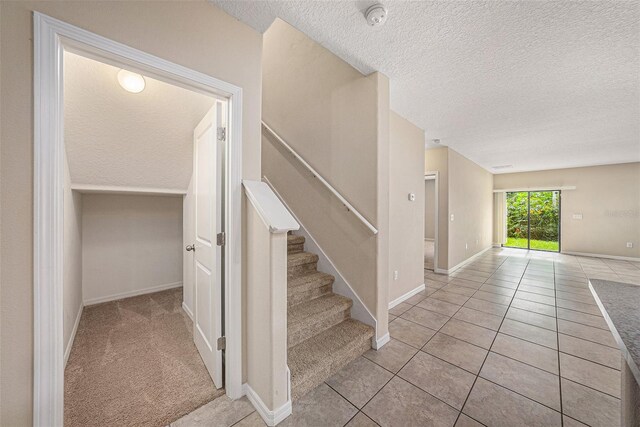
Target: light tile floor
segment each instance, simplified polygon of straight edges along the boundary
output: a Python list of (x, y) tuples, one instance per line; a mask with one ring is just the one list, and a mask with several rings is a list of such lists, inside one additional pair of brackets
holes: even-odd
[[(587, 277), (640, 283), (640, 263), (627, 262), (512, 249), (492, 249), (447, 277), (425, 270), (426, 290), (390, 310), (389, 328), (392, 340), (379, 351), (371, 350), (295, 403), (294, 412), (281, 426), (480, 426), (615, 426), (619, 424), (620, 390), (620, 353), (589, 291)], [(215, 425), (264, 426), (258, 414), (247, 409), (247, 399), (219, 404), (220, 398), (188, 416), (175, 425)]]

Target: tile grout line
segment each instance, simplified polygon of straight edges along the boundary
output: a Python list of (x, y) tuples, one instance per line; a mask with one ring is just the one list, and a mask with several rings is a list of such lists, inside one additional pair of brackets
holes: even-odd
[(560, 359), (560, 351), (559, 334), (560, 336), (559, 327), (558, 317), (557, 296), (557, 292), (555, 280), (556, 280), (555, 275), (556, 265), (555, 260), (553, 264), (554, 270), (554, 291), (556, 299), (555, 314), (556, 312), (556, 337), (557, 345), (558, 377), (558, 381), (560, 402), (561, 426), (564, 426), (564, 410), (563, 405), (562, 382), (562, 371)]
[[(473, 346), (481, 348), (487, 351), (487, 355), (486, 355), (479, 372), (476, 374), (456, 365), (453, 364), (437, 356), (432, 355), (424, 350), (423, 350), (426, 345), (431, 341), (436, 334), (441, 333), (445, 335), (451, 336), (440, 331), (445, 326), (443, 325), (435, 331), (435, 332), (432, 336), (421, 348), (417, 348), (412, 345), (405, 343), (401, 339), (400, 341), (414, 349), (417, 349), (416, 354), (410, 358), (408, 362), (404, 364), (402, 368), (397, 372), (399, 373), (409, 362), (415, 358), (419, 351), (422, 351), (446, 363), (450, 364), (459, 368), (476, 376), (473, 383), (471, 388), (469, 394), (475, 385), (480, 372), (485, 363), (489, 353), (491, 352), (491, 348), (487, 350), (474, 344), (456, 337), (451, 337), (461, 341)], [(477, 288), (469, 287), (467, 288), (476, 290), (475, 292), (469, 296), (462, 294), (458, 294), (467, 297), (467, 299), (463, 305), (458, 306), (458, 309), (450, 316), (448, 316), (450, 321), (459, 312), (462, 307), (481, 313), (495, 316), (495, 314), (488, 313), (465, 306), (469, 299), (473, 298), (476, 293), (481, 290), (480, 288), (485, 285), (487, 281), (491, 279), (495, 274), (507, 261), (510, 257), (509, 256), (504, 260), (495, 268), (494, 273), (487, 278), (484, 278), (484, 282), (477, 282), (481, 286)], [(522, 285), (522, 280), (525, 278), (527, 270), (537, 271), (537, 269), (531, 269), (531, 261), (533, 258), (527, 256), (527, 262), (524, 269), (517, 286), (516, 286), (514, 294), (511, 298), (509, 305), (507, 305), (507, 312), (502, 316), (501, 325), (507, 317), (506, 316), (508, 311), (512, 306), (513, 300), (516, 299), (515, 296), (516, 293)], [(523, 398), (531, 400), (554, 411), (559, 412), (553, 408), (547, 406), (537, 401), (508, 388), (489, 380), (482, 378), (486, 381), (493, 383), (499, 387), (503, 388), (523, 397)], [(437, 312), (418, 306), (419, 303), (432, 296), (431, 294), (424, 296), (426, 297), (416, 304), (406, 303), (412, 307), (417, 307), (430, 312), (446, 316), (445, 314)], [(436, 283), (443, 284), (433, 292), (436, 292), (449, 285), (455, 285), (465, 287), (467, 287), (459, 283), (458, 284), (449, 282), (443, 282), (436, 280), (431, 279)], [(554, 266), (553, 271), (554, 282), (553, 284), (554, 298), (558, 297), (556, 294), (557, 290), (555, 282), (556, 277), (555, 273), (557, 260), (551, 260)], [(434, 329), (425, 326), (419, 323), (400, 317), (407, 311), (411, 308), (402, 313), (399, 317), (405, 321), (407, 321), (430, 330), (433, 331)], [(440, 401), (443, 401), (438, 398), (425, 390), (408, 381), (401, 377), (399, 378), (415, 386), (419, 389), (435, 398)], [(521, 362), (516, 359), (511, 358), (507, 356), (503, 356), (513, 360), (514, 360), (537, 369), (539, 369), (545, 372), (548, 372), (543, 369), (537, 367), (526, 363), (525, 362)], [(467, 396), (461, 410), (458, 410), (458, 417), (456, 418), (456, 422), (458, 421), (461, 415), (469, 395)], [(491, 330), (491, 329), (469, 322), (463, 321), (465, 320), (455, 319), (462, 322), (486, 329)], [(563, 308), (565, 310), (593, 316), (592, 314), (578, 311), (573, 309)], [(557, 305), (554, 305), (554, 309), (556, 314), (556, 328), (558, 323), (558, 309)], [(556, 351), (558, 358), (560, 353), (559, 346), (558, 342), (558, 349), (555, 349), (544, 346), (543, 347)], [(540, 315), (543, 315), (549, 317), (554, 317), (524, 309), (521, 310), (529, 312)], [(498, 331), (494, 331), (496, 334), (493, 339), (491, 347), (493, 346), (498, 333), (501, 333), (498, 328)], [(446, 303), (453, 304), (448, 301), (439, 300), (437, 297), (433, 297), (433, 299), (438, 301), (442, 301)], [(556, 333), (556, 341), (560, 340), (559, 339), (559, 331), (551, 331)], [(539, 327), (539, 326), (531, 324), (524, 322), (519, 322), (530, 326)], [(571, 322), (584, 326), (590, 326), (582, 323), (576, 322)], [(500, 305), (501, 304), (491, 301), (487, 301), (487, 302)], [(561, 419), (564, 414), (562, 413), (562, 406), (560, 411)], [(397, 374), (393, 374), (392, 380), (396, 376), (400, 376)], [(559, 382), (561, 380), (561, 376), (557, 374)], [(560, 395), (561, 403), (562, 405), (562, 395), (560, 390)], [(584, 339), (579, 337), (574, 337), (578, 339)], [(492, 292), (490, 292), (499, 295), (504, 295)], [(452, 406), (444, 402), (444, 403), (451, 407)], [(523, 338), (515, 337), (517, 339), (521, 339)], [(446, 276), (449, 277), (457, 277), (455, 276)], [(501, 286), (493, 284), (493, 286)], [(585, 340), (585, 341), (593, 342), (589, 340)], [(599, 364), (601, 365), (607, 367), (606, 365)], [(465, 278), (460, 277), (461, 280)], [(514, 289), (510, 288), (504, 287), (508, 289)], [(598, 364), (598, 362), (591, 362)], [(549, 372), (550, 374), (556, 375), (550, 372)], [(536, 343), (532, 344), (541, 345)], [(465, 416), (469, 417), (466, 413)], [(579, 300), (574, 302), (580, 302)], [(511, 319), (517, 322), (517, 320)], [(546, 328), (540, 328), (547, 330)], [(603, 345), (599, 343), (595, 344)], [(579, 358), (579, 356), (573, 356)], [(582, 359), (588, 361), (588, 359)], [(488, 293), (489, 291), (484, 290)], [(443, 290), (446, 292), (448, 290)], [(594, 329), (599, 329), (598, 327)], [(523, 340), (529, 342), (531, 341)], [(590, 388), (592, 387), (584, 386)]]
[[(456, 411), (458, 412), (456, 419), (454, 423), (454, 424), (457, 423), (457, 422), (464, 407), (464, 403), (466, 403), (466, 398), (465, 401), (461, 407), (461, 409), (459, 410), (448, 403), (433, 395), (427, 391), (410, 382), (403, 378), (398, 375), (407, 364), (411, 362), (420, 351), (422, 351), (422, 348), (427, 345), (436, 334), (440, 333), (440, 331), (448, 322), (462, 307), (461, 305), (452, 316), (449, 316), (449, 320), (442, 325), (437, 331), (436, 329), (436, 333), (431, 336), (423, 346), (419, 349), (417, 349), (416, 353), (399, 369), (397, 373), (393, 373), (393, 375), (391, 379), (385, 383), (385, 385), (378, 390), (371, 399), (368, 400), (363, 406), (363, 408), (367, 406), (371, 400), (373, 400), (380, 392), (392, 379), (393, 381), (393, 378), (397, 377), (404, 381), (405, 381), (415, 387), (431, 396), (441, 402), (447, 405), (452, 408)], [(424, 325), (421, 325), (415, 322), (411, 322), (415, 324), (426, 328)], [(475, 382), (477, 379), (478, 375), (477, 374), (475, 380), (474, 378), (474, 383), (471, 388), (470, 391), (475, 383)], [(410, 345), (403, 342), (403, 344), (408, 345), (412, 348), (415, 349), (415, 347), (411, 346)], [(448, 282), (447, 281), (443, 287), (449, 284), (448, 283)], [(413, 305), (409, 303), (409, 305), (412, 305), (412, 307), (416, 307), (416, 305)], [(405, 312), (411, 309), (409, 309), (402, 313), (402, 314), (407, 313)], [(410, 322), (412, 321), (402, 318), (403, 320), (410, 321)], [(434, 330), (435, 329), (429, 328), (428, 329)], [(489, 351), (490, 350), (487, 350), (487, 355)], [(425, 298), (425, 299), (430, 297), (429, 296)], [(380, 366), (382, 365), (379, 365), (376, 363), (379, 367)], [(401, 315), (397, 317), (400, 317), (401, 319)], [(444, 334), (448, 336), (450, 335)], [(469, 417), (473, 419), (473, 418), (469, 416)], [(398, 341), (402, 342), (401, 340)], [(468, 416), (467, 414), (464, 415)], [(502, 264), (503, 263), (499, 264), (502, 265)], [(447, 277), (449, 277), (448, 274)], [(422, 307), (417, 307), (420, 308)], [(440, 313), (435, 313), (438, 314)], [(485, 358), (486, 360), (486, 355)], [(374, 361), (371, 362), (373, 362), (375, 363)], [(464, 371), (467, 372), (469, 371)]]
[[(505, 318), (506, 318), (506, 311), (505, 314), (502, 318), (500, 325), (497, 332), (496, 333), (488, 350), (481, 365), (477, 375), (476, 376), (462, 405), (462, 406), (455, 423), (459, 420), (460, 416), (460, 414), (462, 414), (470, 395), (473, 390), (475, 386), (486, 361), (490, 353), (496, 338), (498, 335), (500, 327), (501, 328)], [(526, 271), (526, 267), (525, 265), (525, 269), (524, 269), (520, 279), (516, 288), (516, 292), (520, 285), (520, 282)], [(511, 303), (515, 297), (515, 293), (514, 292), (514, 297), (511, 298), (511, 301), (507, 309), (508, 313), (508, 309), (511, 305)], [(504, 262), (500, 264), (500, 266), (504, 265), (504, 263), (509, 258), (507, 257)], [(528, 260), (526, 265), (530, 262)], [(464, 414), (468, 416), (466, 413)], [(491, 277), (494, 275), (490, 276)]]

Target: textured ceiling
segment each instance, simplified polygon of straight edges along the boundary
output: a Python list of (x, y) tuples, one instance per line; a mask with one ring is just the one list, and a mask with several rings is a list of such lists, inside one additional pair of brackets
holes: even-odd
[(118, 68), (67, 52), (64, 57), (65, 75), (64, 85), (65, 143), (72, 184), (156, 188), (186, 190), (192, 174), (193, 130), (214, 103), (213, 98), (146, 77), (146, 87), (141, 93), (133, 94), (122, 89), (117, 80)]
[[(427, 143), (435, 138), (495, 173), (640, 161), (640, 1), (383, 1), (389, 11), (387, 24), (376, 29), (367, 25), (362, 12), (375, 1), (246, 1), (212, 0), (214, 4), (261, 32), (265, 31), (277, 16), (288, 22), (364, 73), (380, 70), (391, 79), (391, 108), (425, 130)], [(494, 165), (514, 165), (508, 169), (492, 170)]]

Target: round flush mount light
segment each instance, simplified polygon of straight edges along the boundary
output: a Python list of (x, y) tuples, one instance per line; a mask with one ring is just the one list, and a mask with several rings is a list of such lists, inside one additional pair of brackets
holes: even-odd
[(440, 139), (432, 139), (432, 143), (436, 144), (440, 144), (441, 140), (440, 142)]
[(367, 22), (372, 26), (381, 26), (386, 22), (387, 18), (387, 9), (381, 4), (376, 4), (371, 6), (366, 10), (365, 15)]
[(134, 93), (139, 93), (143, 91), (145, 87), (145, 80), (143, 76), (139, 74), (131, 72), (122, 68), (118, 73), (117, 76), (118, 81), (122, 88), (129, 92)]

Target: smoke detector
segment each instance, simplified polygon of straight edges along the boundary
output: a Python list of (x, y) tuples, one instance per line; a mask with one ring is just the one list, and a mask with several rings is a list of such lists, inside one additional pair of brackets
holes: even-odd
[(381, 26), (386, 22), (387, 18), (387, 9), (381, 4), (376, 4), (371, 6), (366, 10), (365, 15), (366, 19), (370, 26)]

